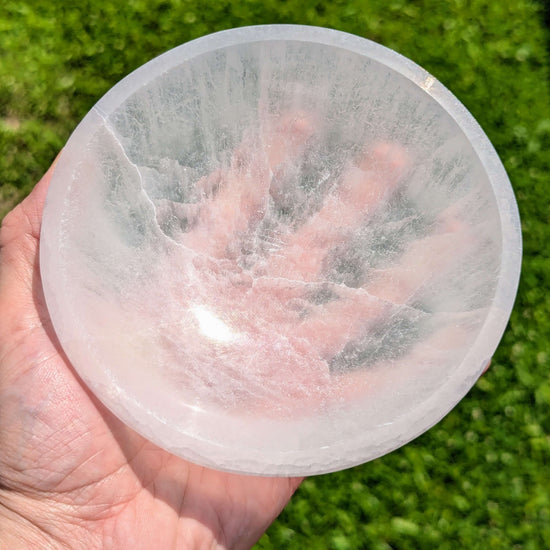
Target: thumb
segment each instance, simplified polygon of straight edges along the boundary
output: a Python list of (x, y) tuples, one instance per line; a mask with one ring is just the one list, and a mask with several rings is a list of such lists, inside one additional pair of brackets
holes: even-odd
[[(0, 229), (0, 310), (2, 314), (0, 318), (0, 333), (7, 331), (8, 326), (33, 324), (34, 316), (28, 313), (36, 310), (34, 299), (33, 286), (38, 269), (38, 246), (43, 209), (46, 195), (53, 173), (55, 165), (55, 160), (51, 167), (34, 188), (28, 197), (5, 216)], [(17, 312), (26, 312), (21, 319)]]
[(4, 218), (0, 235), (0, 249), (4, 249), (14, 240), (20, 239), (26, 235), (36, 240), (39, 238), (42, 215), (47, 192), (59, 155), (58, 155), (49, 169), (33, 189), (31, 193), (17, 206), (10, 212)]

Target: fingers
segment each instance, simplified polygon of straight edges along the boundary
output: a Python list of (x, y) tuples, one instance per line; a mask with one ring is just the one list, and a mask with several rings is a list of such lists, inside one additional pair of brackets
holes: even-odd
[[(354, 400), (372, 399), (376, 400), (378, 396), (400, 394), (412, 396), (411, 391), (420, 391), (434, 381), (434, 376), (444, 375), (449, 366), (455, 364), (456, 357), (461, 355), (470, 341), (472, 333), (468, 326), (469, 315), (459, 316), (451, 324), (448, 319), (440, 319), (433, 325), (440, 326), (425, 338), (413, 344), (406, 354), (390, 360), (382, 360), (368, 369), (354, 369), (332, 374), (332, 388), (334, 395), (346, 403), (352, 405)], [(411, 390), (416, 384), (417, 390)]]
[(406, 172), (409, 162), (408, 156), (403, 148), (398, 145), (383, 143), (363, 155), (357, 165), (348, 168), (337, 187), (326, 197), (320, 210), (286, 240), (285, 246), (269, 260), (267, 272), (274, 276), (282, 276), (297, 280), (312, 281), (318, 280), (325, 258), (331, 249), (346, 242), (356, 229), (389, 199)]
[(302, 113), (290, 113), (267, 125), (259, 137), (247, 136), (234, 154), (229, 168), (200, 181), (199, 185), (212, 192), (201, 206), (197, 227), (184, 237), (184, 243), (195, 250), (219, 258), (236, 256), (240, 251), (235, 244), (235, 239), (252, 229), (261, 221), (267, 211), (270, 185), (274, 171), (301, 155), (306, 142), (313, 133), (313, 127), (311, 118)]
[(349, 289), (339, 288), (332, 301), (312, 307), (308, 316), (293, 330), (293, 334), (308, 341), (324, 360), (328, 361), (335, 355), (343, 349), (346, 344), (359, 338), (369, 329), (376, 320), (390, 313), (391, 305), (361, 290), (355, 289)]
[(273, 172), (278, 166), (298, 157), (303, 153), (305, 145), (314, 133), (315, 124), (312, 115), (297, 111), (299, 112), (287, 113), (274, 123), (274, 129), (266, 129), (264, 141), (264, 148), (266, 152), (268, 165)]
[(17, 293), (30, 294), (25, 300), (31, 299), (30, 292), (32, 285), (33, 271), (37, 265), (38, 244), (45, 199), (57, 160), (57, 158), (26, 199), (5, 216), (0, 229), (0, 291), (8, 295)]
[(436, 277), (442, 276), (466, 254), (472, 245), (472, 235), (466, 226), (446, 212), (442, 215), (438, 225), (439, 233), (425, 237), (412, 243), (395, 266), (383, 270), (379, 270), (364, 288), (356, 289), (333, 285), (333, 296), (323, 304), (311, 306), (308, 314), (294, 331), (295, 335), (305, 338), (318, 349), (321, 357), (330, 360), (344, 349), (346, 345), (364, 337), (375, 324), (396, 316), (414, 317), (415, 311), (406, 305)]
[(453, 265), (460, 261), (471, 248), (473, 241), (473, 236), (468, 226), (445, 212), (439, 217), (438, 232), (413, 242), (407, 249), (397, 264), (382, 270), (377, 270), (367, 286), (368, 292), (384, 300), (398, 304), (407, 303), (435, 277), (441, 276)]
[(409, 165), (409, 159), (407, 153), (400, 145), (387, 143), (380, 143), (371, 150), (364, 153), (360, 159), (356, 168), (351, 168), (344, 177), (336, 192), (337, 205), (330, 204), (319, 213), (326, 218), (341, 225), (342, 221), (355, 226), (364, 219), (365, 215), (370, 215), (390, 197), (404, 176)]

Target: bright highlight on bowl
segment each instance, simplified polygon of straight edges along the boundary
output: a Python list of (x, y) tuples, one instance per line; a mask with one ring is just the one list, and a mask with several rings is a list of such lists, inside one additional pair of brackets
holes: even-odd
[(60, 343), (80, 376), (103, 403), (131, 427), (160, 446), (184, 458), (217, 469), (261, 475), (309, 475), (337, 470), (371, 460), (408, 442), (438, 422), (470, 390), (499, 343), (514, 302), (521, 262), (521, 242), (518, 212), (510, 183), (494, 149), (475, 120), (450, 92), (416, 64), (373, 42), (334, 30), (310, 27), (275, 25), (235, 29), (210, 35), (177, 47), (139, 68), (109, 91), (80, 123), (60, 156), (47, 198), (42, 229), (40, 265), (47, 305)]

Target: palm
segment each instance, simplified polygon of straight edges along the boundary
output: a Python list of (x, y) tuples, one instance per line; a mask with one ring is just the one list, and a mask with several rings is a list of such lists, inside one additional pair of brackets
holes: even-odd
[[(59, 539), (67, 538), (72, 546), (81, 540), (82, 547), (106, 546), (120, 548), (187, 548), (195, 544), (248, 547), (255, 542), (286, 503), (301, 480), (293, 479), (246, 477), (216, 472), (184, 461), (156, 447), (118, 421), (85, 389), (61, 351), (53, 333), (43, 298), (37, 260), (39, 230), (43, 200), (50, 179), (46, 176), (27, 200), (5, 219), (1, 238), (0, 305), (0, 331), (0, 480), (4, 486), (1, 496), (6, 507), (16, 511), (32, 509), (29, 520)], [(57, 510), (67, 522), (58, 528), (48, 520)]]

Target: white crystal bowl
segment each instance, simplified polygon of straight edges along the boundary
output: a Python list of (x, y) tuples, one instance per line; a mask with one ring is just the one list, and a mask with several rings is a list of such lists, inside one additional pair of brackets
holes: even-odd
[(426, 71), (391, 50), (356, 36), (322, 28), (272, 25), (229, 30), (195, 40), (159, 56), (125, 78), (99, 101), (75, 130), (59, 158), (46, 201), (41, 238), (40, 266), (46, 301), (60, 343), (81, 378), (114, 414), (156, 444), (186, 459), (221, 470), (262, 475), (309, 475), (337, 470), (371, 460), (406, 443), (439, 421), (468, 391), (487, 365), (502, 335), (514, 301), (520, 271), (521, 245), (519, 217), (509, 180), (488, 138), (460, 102)]

